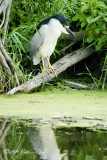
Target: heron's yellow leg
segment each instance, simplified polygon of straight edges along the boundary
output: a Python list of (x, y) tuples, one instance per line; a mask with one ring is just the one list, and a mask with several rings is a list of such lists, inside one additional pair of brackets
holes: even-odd
[(50, 71), (54, 73), (55, 75), (56, 76), (57, 76), (55, 71), (53, 70), (59, 70), (56, 68), (52, 67), (49, 61), (48, 57), (46, 57), (49, 67), (47, 68), (51, 70)]
[(44, 66), (44, 62), (43, 58), (44, 60), (43, 55), (41, 58), (42, 60), (43, 70), (49, 74), (52, 79), (52, 77), (50, 73), (50, 69), (49, 68), (45, 68)]

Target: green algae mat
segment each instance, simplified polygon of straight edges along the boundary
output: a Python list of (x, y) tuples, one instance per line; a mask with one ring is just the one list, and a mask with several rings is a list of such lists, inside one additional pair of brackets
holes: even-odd
[(62, 91), (56, 90), (55, 91), (41, 92), (37, 92), (29, 94), (17, 94), (13, 96), (10, 96), (0, 95), (0, 116), (3, 117), (14, 117), (21, 118), (30, 119), (34, 118), (47, 119), (51, 117), (56, 117), (58, 118), (62, 116), (69, 116), (73, 117), (75, 123), (71, 124), (75, 126), (78, 125), (83, 127), (97, 125), (101, 127), (103, 125), (107, 127), (107, 91), (98, 91), (74, 90), (70, 91), (66, 90)]

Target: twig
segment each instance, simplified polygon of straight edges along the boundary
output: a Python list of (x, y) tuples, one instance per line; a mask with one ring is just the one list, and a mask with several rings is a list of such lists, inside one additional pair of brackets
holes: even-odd
[(74, 45), (77, 41), (75, 41), (69, 44), (69, 45), (65, 47), (61, 50), (60, 50), (59, 54), (60, 52), (60, 54), (64, 52), (69, 48)]

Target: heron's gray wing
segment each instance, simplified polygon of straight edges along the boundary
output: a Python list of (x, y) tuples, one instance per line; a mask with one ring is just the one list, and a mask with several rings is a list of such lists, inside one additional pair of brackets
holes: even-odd
[(30, 44), (30, 50), (31, 58), (34, 58), (35, 57), (37, 53), (44, 41), (44, 37), (42, 36), (41, 35), (39, 31), (35, 33), (31, 39)]

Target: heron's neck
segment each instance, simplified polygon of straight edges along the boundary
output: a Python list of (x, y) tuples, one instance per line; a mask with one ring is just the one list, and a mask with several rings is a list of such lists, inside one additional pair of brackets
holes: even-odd
[(54, 38), (58, 39), (60, 37), (61, 33), (61, 28), (60, 30), (61, 26), (61, 25), (59, 21), (55, 19), (51, 19), (53, 20), (50, 20), (49, 25), (49, 29)]

